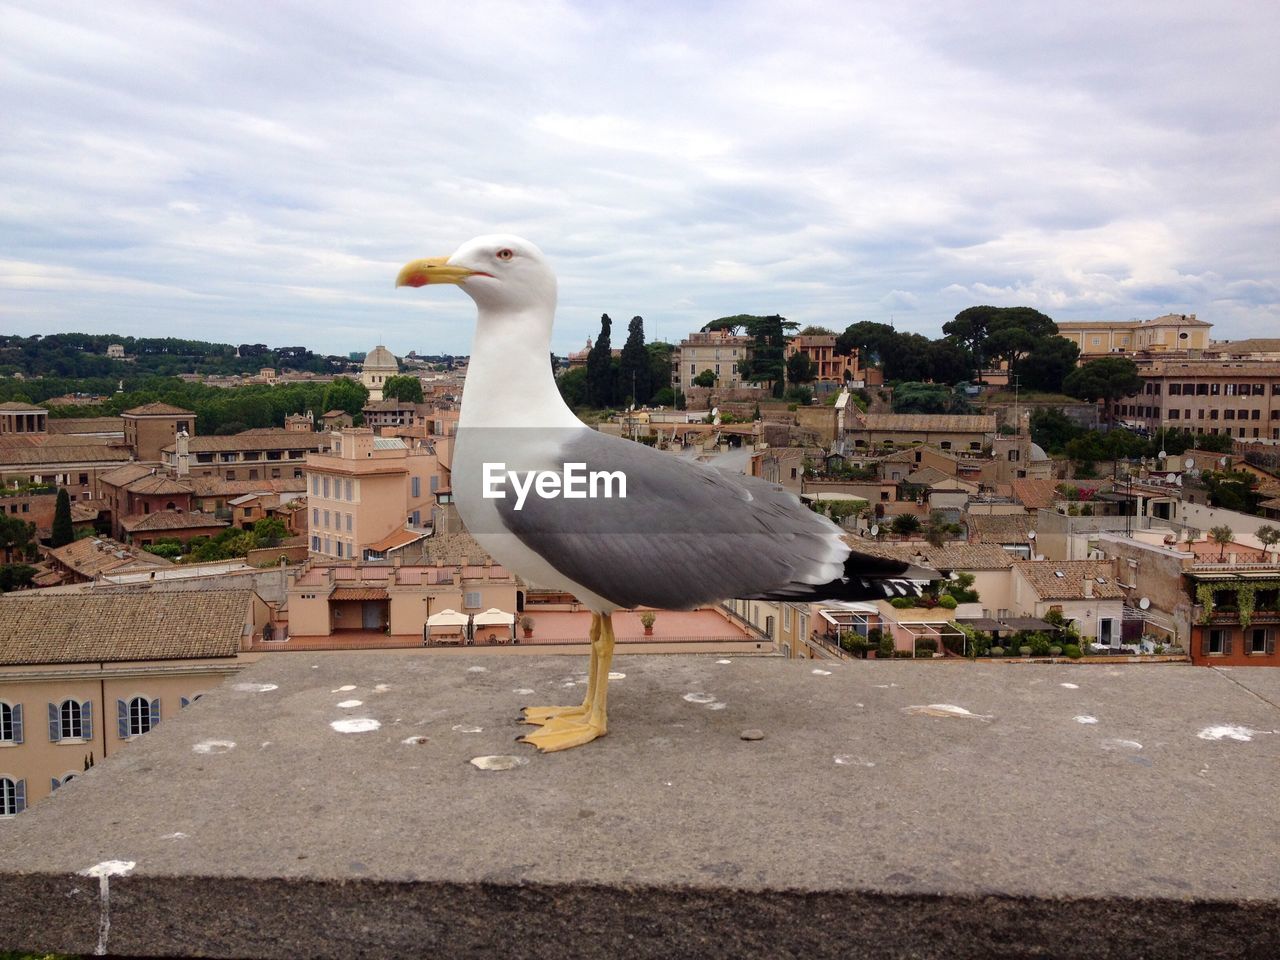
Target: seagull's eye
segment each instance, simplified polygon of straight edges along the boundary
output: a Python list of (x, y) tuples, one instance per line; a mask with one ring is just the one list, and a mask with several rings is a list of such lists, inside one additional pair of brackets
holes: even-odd
[(510, 248), (504, 248), (498, 251), (497, 251), (495, 255), (497, 259), (504, 261), (509, 261), (513, 259), (514, 253)]

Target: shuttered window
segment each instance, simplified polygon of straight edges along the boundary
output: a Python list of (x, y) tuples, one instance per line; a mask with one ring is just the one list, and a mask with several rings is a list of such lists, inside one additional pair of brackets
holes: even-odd
[(0, 742), (19, 744), (23, 742), (22, 704), (11, 704), (0, 702)]
[(121, 739), (126, 739), (146, 733), (160, 722), (160, 699), (150, 700), (140, 696), (127, 701), (121, 699), (117, 701), (117, 712), (118, 734)]
[(26, 799), (25, 780), (14, 780), (7, 778), (0, 778), (0, 817), (14, 816), (25, 809)]

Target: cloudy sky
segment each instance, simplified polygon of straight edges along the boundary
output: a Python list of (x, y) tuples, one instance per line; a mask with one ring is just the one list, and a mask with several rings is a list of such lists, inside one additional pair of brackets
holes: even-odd
[(961, 308), (980, 303), (1035, 306), (1056, 319), (1122, 319), (1195, 311), (1221, 339), (1280, 335), (1280, 123), (1280, 4), (1267, 3), (1022, 3), (518, 2), (326, 3), (48, 3), (0, 3), (0, 330), (27, 334), (73, 330), (305, 346), (340, 354), (384, 342), (396, 352), (467, 352), (473, 306), (457, 289), (392, 290), (395, 273), (408, 258), (446, 254), (476, 233), (515, 231), (543, 247), (561, 276), (556, 349), (576, 349), (607, 311), (620, 324), (640, 313), (650, 335), (673, 340), (719, 315), (772, 312), (834, 328), (869, 319), (932, 335)]

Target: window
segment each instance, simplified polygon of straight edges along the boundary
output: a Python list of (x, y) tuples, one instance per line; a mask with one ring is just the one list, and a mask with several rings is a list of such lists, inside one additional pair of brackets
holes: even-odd
[(87, 485), (89, 481), (88, 474), (86, 473), (80, 473), (79, 476), (78, 481), (80, 485)]
[(1181, 394), (1181, 384), (1171, 383), (1169, 386), (1168, 392), (1170, 396), (1179, 395)]
[(1220, 395), (1221, 391), (1221, 384), (1217, 383), (1211, 383), (1209, 386), (1209, 395), (1214, 396)]
[(1271, 637), (1271, 631), (1266, 628), (1251, 628), (1248, 632), (1246, 651), (1249, 654), (1270, 654), (1274, 652), (1274, 643)]
[(345, 528), (347, 532), (352, 532), (353, 516), (351, 513), (347, 513), (345, 517)]
[(59, 742), (63, 740), (92, 740), (92, 701), (79, 702), (73, 699), (67, 699), (58, 704), (52, 703), (48, 704), (49, 737), (51, 742)]
[(353, 500), (353, 485), (352, 480), (348, 479), (344, 481), (344, 491), (345, 495), (344, 499), (349, 502)]
[(1008, 451), (1008, 462), (1018, 462), (1020, 458), (1020, 451), (1013, 449)]
[(782, 606), (783, 620), (783, 631), (790, 632), (792, 628), (792, 611), (790, 605), (783, 602)]
[(434, 475), (429, 478), (429, 488), (430, 492), (435, 493), (439, 490), (439, 476)]
[(330, 482), (329, 477), (326, 476), (322, 478), (322, 496), (327, 499), (330, 494)]
[(1201, 383), (1196, 385), (1194, 393), (1198, 396), (1205, 396), (1210, 395), (1209, 386), (1208, 384)]
[(330, 511), (326, 509), (323, 512), (323, 522), (322, 526), (325, 528), (330, 528)]
[(0, 742), (18, 744), (23, 742), (22, 704), (10, 704), (0, 701)]
[(478, 591), (468, 591), (464, 593), (464, 608), (471, 609), (476, 609), (481, 607), (481, 593)]
[(14, 781), (8, 778), (0, 778), (0, 817), (15, 816), (25, 810), (25, 780)]
[(1169, 419), (1174, 420), (1178, 420), (1180, 417), (1180, 412), (1177, 408), (1169, 410)]
[(121, 699), (117, 701), (118, 734), (121, 739), (126, 739), (144, 734), (160, 723), (160, 699), (149, 700), (141, 696), (137, 696), (128, 701)]
[(320, 513), (318, 507), (312, 507), (312, 525), (318, 528), (320, 525)]
[(1216, 408), (1211, 408), (1209, 412), (1209, 420), (1217, 420), (1219, 412)]
[(1250, 420), (1260, 420), (1260, 410), (1255, 409), (1250, 412)]
[(414, 475), (411, 479), (411, 497), (418, 498), (421, 496), (421, 488), (420, 477)]
[(314, 552), (320, 552), (320, 538), (317, 536), (311, 536), (311, 550)]
[(1202, 655), (1228, 655), (1231, 651), (1231, 640), (1230, 629), (1210, 629), (1203, 642)]
[(51, 790), (56, 790), (61, 786), (77, 778), (77, 774), (73, 772), (67, 772), (61, 780), (55, 777), (51, 779)]
[(1224, 386), (1223, 395), (1228, 396), (1236, 396), (1236, 384), (1232, 383), (1229, 383)]
[(310, 479), (311, 495), (319, 495), (319, 477), (313, 474)]

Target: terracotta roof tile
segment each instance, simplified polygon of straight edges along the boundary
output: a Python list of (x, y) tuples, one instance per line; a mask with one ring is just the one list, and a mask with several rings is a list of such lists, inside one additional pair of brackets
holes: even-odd
[(865, 429), (855, 423), (853, 430), (912, 432), (957, 432), (986, 433), (995, 432), (997, 418), (993, 415), (891, 414), (866, 414), (863, 418)]
[(1059, 498), (1057, 491), (1057, 481), (1051, 480), (1022, 478), (1013, 480), (1011, 484), (1012, 492), (1015, 499), (1029, 509), (1050, 509)]
[(1028, 517), (1025, 513), (998, 515), (982, 515), (967, 513), (964, 519), (968, 526), (970, 543), (1029, 543), (1027, 534), (1033, 528)]
[(228, 521), (220, 519), (213, 514), (194, 511), (166, 510), (144, 515), (136, 514), (120, 518), (120, 523), (123, 529), (130, 533), (222, 527), (230, 526)]
[(847, 535), (844, 540), (850, 546), (860, 552), (914, 563), (944, 572), (955, 570), (993, 570), (1006, 569), (1014, 565), (1015, 558), (1001, 547), (993, 544), (948, 543), (939, 548), (926, 543), (883, 543)]
[(124, 411), (124, 416), (156, 416), (160, 415), (169, 416), (180, 416), (195, 417), (195, 412), (161, 402), (152, 402)]
[(230, 657), (238, 652), (252, 594), (248, 591), (220, 591), (182, 595), (181, 599), (164, 594), (134, 593), (8, 594), (0, 602), (0, 664), (7, 665)]
[(1044, 561), (1017, 561), (1013, 567), (1025, 579), (1041, 600), (1055, 600), (1086, 599), (1084, 580), (1089, 579), (1092, 583), (1093, 598), (1112, 599), (1123, 598), (1124, 594), (1115, 581), (1112, 561)]

